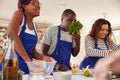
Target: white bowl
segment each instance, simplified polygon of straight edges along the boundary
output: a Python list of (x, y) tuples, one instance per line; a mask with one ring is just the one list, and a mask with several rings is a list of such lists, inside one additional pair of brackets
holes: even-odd
[(29, 80), (44, 80), (44, 76), (38, 73), (30, 73), (28, 77)]
[(70, 72), (53, 72), (53, 76), (55, 80), (71, 80), (72, 73)]

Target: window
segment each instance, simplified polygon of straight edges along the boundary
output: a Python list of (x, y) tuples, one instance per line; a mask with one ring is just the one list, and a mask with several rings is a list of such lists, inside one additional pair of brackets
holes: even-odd
[(120, 30), (114, 30), (113, 33), (112, 39), (118, 44), (120, 44)]

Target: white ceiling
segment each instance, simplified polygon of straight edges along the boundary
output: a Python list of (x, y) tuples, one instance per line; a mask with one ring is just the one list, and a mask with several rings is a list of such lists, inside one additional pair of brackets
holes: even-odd
[[(76, 13), (77, 15), (77, 19), (81, 21), (85, 27), (91, 27), (92, 23), (97, 19), (100, 18), (104, 18), (104, 14), (106, 14), (106, 17), (105, 18), (111, 22), (112, 26), (116, 27), (120, 26), (120, 0), (39, 0), (42, 2), (42, 6), (40, 14), (40, 16), (36, 18), (35, 19), (34, 21), (38, 22), (42, 22), (56, 24), (60, 24), (60, 18), (62, 13), (65, 8), (69, 8), (73, 9)], [(19, 0), (0, 0), (0, 20), (1, 18), (10, 19), (12, 15), (12, 14), (17, 8), (17, 1)]]

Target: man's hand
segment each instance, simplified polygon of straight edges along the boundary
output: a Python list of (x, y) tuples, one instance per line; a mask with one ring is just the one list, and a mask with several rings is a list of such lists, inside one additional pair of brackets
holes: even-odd
[(76, 44), (80, 44), (80, 35), (76, 34), (74, 34), (73, 33), (72, 38), (75, 40)]
[(56, 63), (55, 68), (56, 70), (63, 71), (67, 71), (68, 69), (68, 67), (63, 64), (60, 64)]

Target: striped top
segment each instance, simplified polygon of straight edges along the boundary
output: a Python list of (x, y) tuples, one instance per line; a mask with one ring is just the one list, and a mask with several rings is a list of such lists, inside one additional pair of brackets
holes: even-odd
[(96, 49), (93, 47), (95, 47), (94, 43), (95, 45), (95, 41), (91, 38), (93, 37), (90, 37), (88, 34), (85, 38), (85, 48), (86, 56), (97, 57), (107, 57), (109, 53), (110, 50), (115, 51), (118, 49), (118, 45), (116, 44), (112, 41), (110, 45), (109, 45), (107, 41), (107, 43), (109, 50), (108, 50), (106, 45), (103, 39), (98, 39), (97, 44), (99, 45), (97, 47), (103, 50)]

